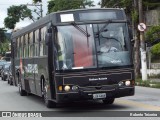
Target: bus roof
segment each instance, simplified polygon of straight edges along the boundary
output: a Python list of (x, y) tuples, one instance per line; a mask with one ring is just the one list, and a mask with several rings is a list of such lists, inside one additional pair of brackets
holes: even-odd
[(123, 16), (123, 19), (126, 19), (126, 17), (124, 13), (124, 10), (120, 8), (94, 8), (90, 9), (79, 9), (69, 10), (54, 12), (49, 14), (33, 23), (27, 26), (22, 29), (17, 31), (18, 32), (13, 32), (12, 37), (12, 39), (17, 37), (17, 36), (25, 34), (26, 32), (30, 32), (31, 29), (32, 31), (37, 29), (38, 28), (42, 27), (46, 24), (50, 22), (52, 22), (53, 25), (61, 22), (57, 20), (59, 19), (58, 18), (57, 16), (61, 14), (72, 13), (72, 14), (77, 12), (81, 13), (80, 12), (86, 11), (90, 12), (91, 11), (100, 11), (98, 10), (104, 11), (102, 10), (107, 11), (119, 11), (123, 14), (120, 16)]

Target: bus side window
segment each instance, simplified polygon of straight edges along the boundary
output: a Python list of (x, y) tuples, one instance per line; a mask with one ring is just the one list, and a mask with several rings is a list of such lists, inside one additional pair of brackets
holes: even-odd
[(23, 44), (24, 40), (22, 35), (20, 41), (20, 58), (23, 58)]
[(41, 28), (40, 33), (41, 35), (40, 39), (41, 37), (40, 42), (40, 56), (43, 56), (47, 54), (45, 42), (45, 36), (47, 29), (46, 25), (45, 27)]
[(24, 57), (27, 58), (28, 56), (28, 33), (27, 35), (26, 33), (25, 38), (24, 51)]
[(16, 41), (16, 58), (19, 58), (19, 38), (17, 38)]
[(34, 50), (35, 48), (34, 52), (35, 50), (35, 55), (33, 56), (39, 56), (39, 29), (34, 32), (35, 40), (35, 47)]
[(29, 33), (29, 39), (28, 37), (29, 43), (29, 57), (33, 57), (34, 49), (33, 51), (34, 46), (33, 41), (33, 32)]
[(16, 56), (14, 57), (17, 58), (17, 40), (18, 39), (14, 40), (14, 43), (12, 40), (12, 44), (13, 48), (11, 48), (15, 51), (10, 53), (15, 54), (12, 56)]

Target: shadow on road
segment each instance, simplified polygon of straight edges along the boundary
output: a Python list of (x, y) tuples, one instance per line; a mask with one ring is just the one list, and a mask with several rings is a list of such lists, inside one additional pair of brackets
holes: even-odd
[[(103, 101), (98, 100), (96, 101), (85, 101), (77, 102), (67, 103), (57, 104), (57, 107), (55, 108), (51, 108), (48, 110), (64, 111), (80, 112), (85, 111), (96, 111), (94, 110), (98, 111), (101, 110), (99, 111), (103, 110), (101, 111), (105, 110), (110, 111), (120, 110), (124, 110), (129, 108), (129, 106), (119, 105), (121, 104), (116, 103), (116, 101), (115, 99), (115, 103), (114, 103), (111, 105), (106, 105), (101, 102)], [(36, 103), (37, 104), (43, 105), (45, 107), (44, 103), (42, 98), (34, 95), (32, 94), (28, 94), (30, 95), (26, 96), (26, 99), (30, 100)], [(19, 94), (18, 91), (17, 94)]]
[[(11, 105), (13, 108), (14, 110), (14, 106), (16, 110), (20, 108), (20, 110), (26, 110), (51, 111), (59, 111), (60, 113), (63, 112), (80, 113), (87, 112), (85, 111), (89, 112), (89, 111), (94, 113), (96, 111), (121, 111), (126, 110), (131, 108), (131, 106), (126, 106), (128, 105), (121, 104), (115, 101), (114, 104), (110, 105), (106, 105), (101, 102), (103, 101), (87, 101), (75, 102), (69, 103), (57, 104), (57, 107), (55, 108), (46, 108), (46, 107), (42, 98), (32, 94), (30, 94), (27, 96), (20, 96), (18, 91), (18, 87), (12, 86), (7, 85), (7, 83), (3, 83), (2, 81), (3, 91), (4, 92), (1, 92), (2, 97), (6, 97), (4, 98), (8, 101), (12, 101)], [(9, 100), (10, 99), (12, 100)]]

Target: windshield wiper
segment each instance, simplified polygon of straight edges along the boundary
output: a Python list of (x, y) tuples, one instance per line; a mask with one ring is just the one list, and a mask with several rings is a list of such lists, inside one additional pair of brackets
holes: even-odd
[(109, 23), (113, 22), (110, 20), (108, 20), (108, 22), (102, 26), (102, 28), (95, 34), (99, 36), (100, 33), (105, 31), (109, 31), (106, 29), (105, 29), (107, 25), (108, 27)]
[(87, 31), (78, 25), (74, 22), (72, 22), (71, 25), (72, 25), (83, 34), (87, 37), (90, 37), (90, 34), (87, 32), (89, 31)]

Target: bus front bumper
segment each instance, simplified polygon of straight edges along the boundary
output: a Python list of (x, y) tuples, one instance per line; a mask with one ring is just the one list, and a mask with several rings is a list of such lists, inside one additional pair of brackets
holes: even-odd
[[(69, 92), (61, 93), (57, 93), (56, 98), (57, 103), (61, 103), (75, 101), (91, 100), (101, 100), (111, 98), (117, 98), (126, 96), (130, 96), (134, 95), (135, 88), (133, 87), (121, 87), (117, 88), (108, 90), (103, 90), (87, 91), (80, 90), (77, 92)], [(95, 98), (94, 96), (97, 95), (104, 95), (105, 93), (105, 97), (101, 96), (103, 97), (99, 97)]]

